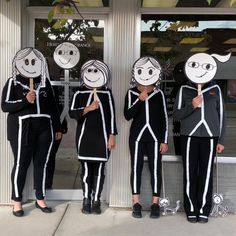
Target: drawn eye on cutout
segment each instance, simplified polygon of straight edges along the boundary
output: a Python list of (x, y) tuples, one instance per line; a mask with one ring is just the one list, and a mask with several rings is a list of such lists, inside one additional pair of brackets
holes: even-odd
[(199, 63), (197, 62), (189, 62), (188, 65), (189, 67), (194, 68), (198, 68), (199, 67)]
[(202, 68), (205, 70), (206, 70), (210, 71), (214, 69), (214, 66), (210, 64), (206, 63), (204, 64), (202, 64)]

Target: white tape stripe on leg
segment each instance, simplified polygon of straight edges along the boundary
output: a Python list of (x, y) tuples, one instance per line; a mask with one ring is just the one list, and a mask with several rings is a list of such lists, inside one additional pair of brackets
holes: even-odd
[(193, 212), (194, 210), (194, 209), (190, 196), (190, 180), (189, 165), (189, 159), (190, 147), (191, 137), (189, 137), (187, 141), (186, 157), (186, 182), (187, 180), (186, 187), (186, 193), (188, 197), (190, 204), (190, 211)]

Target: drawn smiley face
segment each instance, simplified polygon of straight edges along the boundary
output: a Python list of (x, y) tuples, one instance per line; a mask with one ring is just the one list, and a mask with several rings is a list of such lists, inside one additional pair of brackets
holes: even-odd
[(185, 64), (185, 73), (189, 80), (197, 84), (204, 84), (209, 82), (213, 79), (215, 75), (217, 70), (217, 66), (216, 62), (213, 57), (205, 53), (197, 53), (190, 57)]
[(79, 50), (74, 44), (67, 42), (65, 42), (57, 46), (54, 52), (54, 60), (59, 67), (66, 69), (70, 69), (76, 66), (80, 59), (80, 55)]
[(35, 78), (41, 75), (42, 63), (42, 62), (36, 55), (33, 51), (32, 52), (28, 54), (28, 55), (21, 59), (17, 60), (16, 61), (16, 67), (18, 71), (23, 77), (28, 78)]
[(103, 86), (107, 83), (107, 79), (104, 75), (101, 70), (93, 65), (92, 65), (87, 68), (86, 69), (83, 74), (83, 78), (82, 78), (85, 84), (86, 85), (91, 88), (98, 88)]
[(161, 69), (161, 68), (159, 65), (158, 68), (153, 66), (149, 59), (145, 64), (141, 65), (138, 65), (134, 67), (134, 78), (138, 84), (140, 84), (146, 86), (154, 84), (160, 79)]

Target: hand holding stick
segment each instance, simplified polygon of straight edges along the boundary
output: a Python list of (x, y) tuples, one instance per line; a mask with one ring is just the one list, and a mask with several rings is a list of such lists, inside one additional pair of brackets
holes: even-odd
[(33, 104), (36, 96), (34, 90), (34, 85), (33, 80), (34, 79), (30, 78), (30, 85), (29, 83), (30, 90), (26, 96), (26, 100), (27, 99), (29, 103)]
[(140, 94), (139, 93), (139, 98), (141, 101), (145, 101), (148, 97), (147, 89), (146, 86)]

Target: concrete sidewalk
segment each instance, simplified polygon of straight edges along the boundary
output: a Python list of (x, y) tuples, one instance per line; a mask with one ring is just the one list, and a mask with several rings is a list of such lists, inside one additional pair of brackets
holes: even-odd
[(81, 202), (47, 202), (54, 208), (54, 213), (50, 214), (44, 214), (39, 209), (35, 209), (34, 203), (28, 203), (24, 205), (25, 216), (21, 218), (14, 217), (11, 212), (13, 208), (0, 206), (0, 235), (3, 236), (73, 236), (133, 236), (131, 235), (140, 236), (185, 236), (189, 235), (194, 236), (236, 236), (236, 215), (229, 215), (223, 218), (210, 218), (208, 224), (202, 224), (198, 223), (192, 224), (186, 221), (184, 213), (178, 213), (174, 216), (163, 216), (159, 219), (149, 219), (149, 212), (143, 212), (143, 219), (135, 219), (131, 217), (131, 211), (128, 209), (119, 209), (109, 208), (104, 204), (102, 205), (103, 213), (102, 215), (85, 215), (81, 213)]

